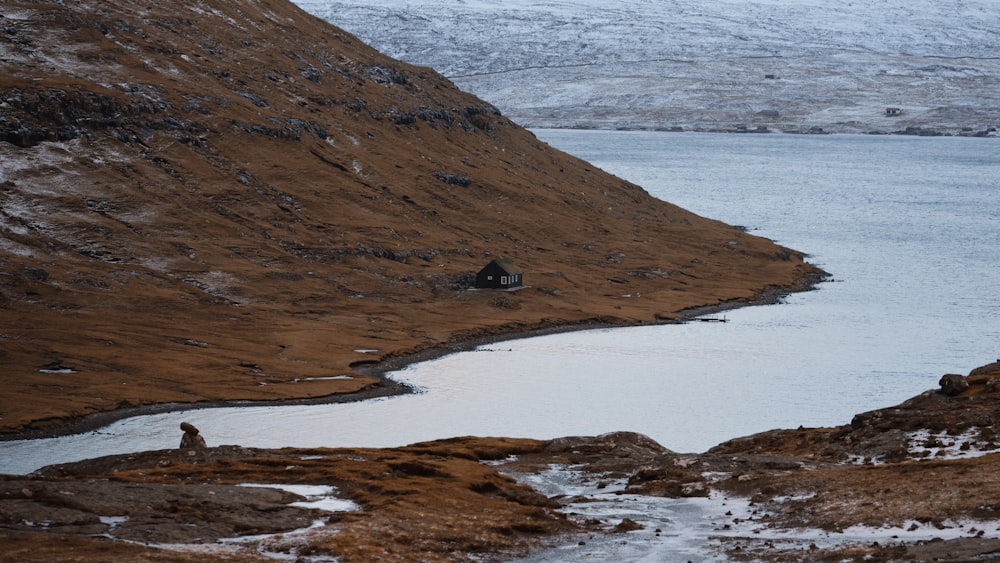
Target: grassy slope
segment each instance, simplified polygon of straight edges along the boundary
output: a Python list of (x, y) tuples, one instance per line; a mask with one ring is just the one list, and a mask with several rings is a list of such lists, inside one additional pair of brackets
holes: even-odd
[[(182, 3), (123, 0), (93, 3), (6, 2), (0, 44), (0, 343), (4, 392), (0, 398), (0, 429), (53, 428), (82, 415), (140, 404), (238, 399), (269, 400), (353, 392), (379, 383), (351, 365), (425, 350), (463, 339), (587, 322), (650, 323), (692, 307), (752, 299), (773, 288), (802, 288), (816, 271), (796, 253), (655, 199), (642, 189), (541, 143), (487, 104), (460, 91), (434, 71), (393, 61), (283, 0)], [(526, 290), (499, 294), (464, 290), (464, 282), (493, 256), (509, 257), (525, 271)], [(72, 367), (75, 373), (42, 373), (42, 366)], [(350, 379), (301, 380), (338, 374)]]

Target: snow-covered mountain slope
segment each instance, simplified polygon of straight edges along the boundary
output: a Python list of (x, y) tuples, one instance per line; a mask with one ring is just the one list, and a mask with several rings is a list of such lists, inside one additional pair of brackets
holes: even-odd
[[(496, 105), (511, 118), (529, 127), (726, 128), (741, 126), (790, 130), (891, 131), (917, 126), (952, 132), (967, 128), (977, 132), (1000, 124), (1000, 3), (995, 0), (768, 0), (699, 2), (694, 0), (634, 0), (626, 3), (591, 0), (511, 0), (501, 3), (471, 0), (295, 0), (302, 8), (347, 30), (387, 54), (440, 71), (463, 88)], [(888, 105), (903, 108), (902, 116), (885, 117)]]

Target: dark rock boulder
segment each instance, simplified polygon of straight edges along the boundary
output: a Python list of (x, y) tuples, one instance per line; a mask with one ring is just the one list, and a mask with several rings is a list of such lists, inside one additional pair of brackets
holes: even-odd
[(629, 492), (648, 495), (674, 498), (689, 497), (703, 497), (708, 496), (710, 489), (704, 474), (704, 466), (701, 460), (696, 456), (682, 456), (675, 454), (666, 454), (655, 461), (635, 471), (628, 479), (627, 488)]
[(939, 384), (941, 388), (941, 392), (949, 396), (955, 396), (960, 394), (969, 388), (969, 384), (965, 376), (958, 374), (946, 374), (940, 379)]
[(624, 533), (644, 529), (644, 526), (633, 520), (629, 518), (625, 518), (612, 530), (616, 533)]
[(630, 473), (637, 467), (650, 462), (663, 454), (673, 453), (645, 435), (629, 432), (614, 432), (594, 437), (570, 437), (554, 439), (545, 448), (546, 455), (563, 457), (571, 464), (585, 464), (593, 471), (601, 471)]

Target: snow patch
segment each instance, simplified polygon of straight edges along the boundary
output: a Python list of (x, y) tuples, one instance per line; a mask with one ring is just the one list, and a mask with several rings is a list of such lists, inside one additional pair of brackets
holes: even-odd
[(128, 521), (128, 516), (100, 516), (99, 519), (103, 524), (108, 525), (110, 529), (113, 529)]
[(348, 375), (337, 375), (335, 376), (320, 376), (300, 378), (296, 378), (291, 381), (293, 382), (315, 381), (334, 380), (353, 380), (354, 378)]
[(965, 459), (979, 457), (997, 452), (1000, 447), (992, 438), (984, 438), (988, 435), (992, 436), (992, 430), (973, 427), (958, 435), (951, 435), (946, 432), (934, 432), (924, 429), (909, 433), (907, 437), (909, 444), (908, 452), (912, 457), (934, 459)]
[[(57, 171), (62, 171), (61, 166), (73, 161), (74, 155), (81, 153), (79, 140), (64, 142), (44, 142), (30, 148), (22, 148), (8, 144), (0, 145), (2, 157), (0, 161), (0, 183), (15, 180), (27, 172), (48, 176)], [(29, 193), (41, 193), (49, 195), (56, 195), (52, 190), (34, 191)], [(35, 186), (23, 186), (22, 189), (29, 189)]]
[(299, 555), (300, 548), (309, 543), (297, 541), (302, 537), (325, 528), (327, 522), (317, 518), (310, 526), (284, 533), (241, 536), (220, 539), (214, 544), (150, 544), (151, 547), (170, 550), (174, 552), (213, 555), (225, 558), (234, 557), (239, 560), (241, 555), (255, 560), (261, 557), (282, 561), (292, 561), (306, 563), (331, 561), (327, 556)]
[(358, 506), (353, 501), (335, 498), (336, 488), (332, 486), (322, 485), (287, 484), (266, 484), (244, 483), (237, 486), (269, 488), (283, 490), (306, 498), (306, 501), (296, 501), (289, 505), (302, 508), (321, 510), (328, 512), (340, 512), (357, 510)]
[(183, 279), (184, 282), (197, 288), (210, 295), (230, 301), (235, 304), (247, 304), (246, 300), (240, 298), (237, 294), (238, 292), (234, 290), (241, 280), (232, 274), (227, 272), (217, 271), (210, 271)]

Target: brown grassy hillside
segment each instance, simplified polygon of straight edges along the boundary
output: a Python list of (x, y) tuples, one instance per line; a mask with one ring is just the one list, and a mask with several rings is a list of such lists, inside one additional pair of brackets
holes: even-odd
[[(484, 102), (460, 91), (436, 72), (386, 58), (352, 37), (281, 0), (117, 1), (80, 2), (6, 1), (0, 7), (0, 371), (0, 429), (53, 428), (81, 415), (141, 404), (239, 399), (272, 400), (353, 392), (379, 383), (351, 366), (425, 350), (467, 338), (587, 322), (648, 323), (696, 306), (756, 298), (770, 290), (802, 288), (816, 271), (795, 252), (652, 198), (644, 190), (543, 144)], [(467, 290), (470, 277), (493, 257), (508, 257), (523, 269), (527, 288), (514, 294)]]

